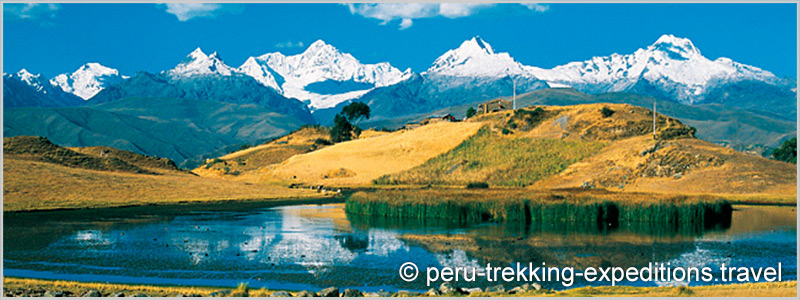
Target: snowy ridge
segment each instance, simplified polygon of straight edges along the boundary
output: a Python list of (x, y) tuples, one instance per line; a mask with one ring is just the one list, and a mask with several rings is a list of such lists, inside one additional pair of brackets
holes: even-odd
[[(332, 107), (339, 103), (362, 95), (371, 89), (366, 89), (326, 95), (318, 94), (304, 89), (310, 84), (329, 80), (342, 82), (351, 81), (361, 83), (367, 83), (375, 87), (379, 87), (391, 85), (406, 79), (411, 75), (410, 69), (403, 72), (387, 63), (367, 64), (362, 64), (350, 54), (341, 52), (337, 49), (321, 40), (317, 40), (313, 43), (301, 54), (286, 56), (278, 52), (265, 54), (258, 57), (251, 57), (239, 68), (240, 72), (244, 73), (254, 78), (263, 84), (274, 88), (288, 97), (310, 101), (310, 106), (314, 108), (323, 108)], [(269, 70), (273, 70), (283, 81), (279, 88), (276, 80)]]
[(44, 86), (41, 79), (41, 74), (33, 74), (23, 68), (15, 74), (9, 75), (5, 75), (12, 77), (16, 76), (19, 79), (24, 82), (28, 85), (35, 88), (36, 91), (39, 92), (48, 93)]
[(741, 80), (756, 80), (776, 84), (780, 81), (774, 74), (755, 67), (734, 62), (726, 57), (712, 61), (703, 56), (689, 39), (676, 37), (672, 35), (663, 35), (653, 44), (628, 55), (613, 54), (609, 56), (597, 57), (581, 62), (573, 62), (550, 69), (526, 67), (533, 76), (549, 82), (571, 86), (591, 92), (614, 92), (627, 90), (643, 80), (663, 90), (681, 102), (692, 103), (700, 100), (711, 84)]
[(199, 75), (218, 75), (229, 76), (236, 71), (224, 63), (217, 53), (216, 51), (210, 55), (206, 55), (199, 47), (192, 52), (179, 64), (174, 68), (166, 72), (169, 75), (175, 77), (189, 77)]
[(98, 63), (86, 63), (71, 74), (60, 74), (50, 80), (50, 84), (60, 88), (65, 92), (73, 94), (85, 100), (89, 99), (108, 86), (128, 78), (128, 76), (120, 75), (118, 70), (104, 66)]
[(463, 77), (490, 77), (497, 78), (512, 75), (516, 76), (521, 75), (530, 75), (527, 69), (523, 65), (516, 61), (507, 53), (495, 53), (492, 47), (479, 37), (473, 37), (472, 39), (464, 41), (458, 48), (448, 51), (435, 60), (433, 64), (425, 73), (429, 75), (433, 75)]

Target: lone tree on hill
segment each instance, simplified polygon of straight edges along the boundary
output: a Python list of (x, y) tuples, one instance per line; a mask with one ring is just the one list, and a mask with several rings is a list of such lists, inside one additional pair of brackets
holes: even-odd
[(773, 151), (772, 155), (775, 159), (796, 164), (797, 162), (797, 138), (795, 137), (786, 141), (778, 148)]
[(469, 107), (466, 112), (465, 117), (467, 119), (468, 119), (476, 115), (477, 111), (473, 107)]
[(370, 107), (362, 102), (353, 102), (344, 107), (341, 112), (334, 117), (334, 125), (330, 131), (331, 140), (335, 143), (346, 141), (356, 138), (360, 135), (361, 130), (356, 124), (362, 119), (369, 119), (370, 115)]

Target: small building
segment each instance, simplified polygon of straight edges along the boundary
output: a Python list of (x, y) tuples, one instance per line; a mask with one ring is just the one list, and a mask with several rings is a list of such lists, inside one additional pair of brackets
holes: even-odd
[(478, 113), (487, 113), (501, 111), (508, 110), (512, 109), (513, 104), (509, 101), (502, 99), (498, 98), (478, 105)]

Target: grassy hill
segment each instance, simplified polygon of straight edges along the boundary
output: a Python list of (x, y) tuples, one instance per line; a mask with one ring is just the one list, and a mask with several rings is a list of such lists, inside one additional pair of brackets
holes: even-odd
[[(597, 188), (626, 192), (678, 194), (712, 194), (732, 198), (792, 201), (796, 193), (796, 166), (743, 153), (696, 138), (700, 131), (671, 116), (657, 114), (657, 130), (655, 139), (652, 132), (653, 115), (651, 110), (631, 104), (600, 103), (565, 106), (538, 106), (477, 116), (464, 122), (427, 125), (413, 130), (404, 130), (372, 138), (342, 143), (319, 150), (294, 156), (264, 172), (260, 180), (275, 179), (311, 184), (340, 185), (420, 185), (463, 186), (471, 182), (484, 182), (493, 187), (527, 187), (532, 189)], [(586, 94), (575, 93), (576, 100)], [(436, 150), (428, 149), (435, 144)]]
[[(521, 109), (514, 112), (502, 112), (476, 116), (472, 121), (486, 124), (479, 133), (452, 150), (408, 171), (381, 177), (375, 182), (379, 184), (419, 184), (464, 185), (470, 182), (485, 182), (493, 186), (527, 186), (556, 174), (573, 164), (593, 155), (612, 142), (629, 137), (649, 134), (652, 130), (652, 113), (645, 109), (629, 105), (609, 104), (591, 104), (567, 107), (539, 107), (532, 109)], [(659, 135), (675, 134), (691, 136), (690, 129), (671, 117), (659, 116)], [(602, 112), (605, 108), (611, 115), (605, 117)]]
[[(796, 135), (797, 129), (796, 123), (781, 117), (758, 112), (732, 108), (719, 104), (686, 105), (642, 95), (623, 93), (586, 94), (573, 89), (561, 88), (550, 88), (523, 94), (517, 97), (517, 107), (536, 105), (564, 106), (597, 103), (624, 103), (651, 109), (655, 100), (658, 112), (681, 120), (685, 124), (698, 129), (697, 136), (701, 139), (757, 155), (761, 155), (771, 148), (779, 146), (781, 142)], [(421, 120), (432, 114), (442, 115), (447, 113), (462, 117), (469, 107), (478, 107), (479, 101), (440, 109), (420, 114), (407, 115), (400, 117), (376, 117), (365, 123), (365, 126), (399, 128), (406, 123)]]
[(3, 136), (45, 136), (56, 144), (71, 147), (106, 146), (147, 155), (169, 158), (182, 167), (195, 167), (205, 158), (223, 155), (228, 148), (246, 144), (253, 144), (289, 133), (303, 125), (303, 121), (275, 112), (258, 104), (240, 104), (167, 98), (130, 98), (86, 107), (60, 108), (21, 108), (4, 110)]
[(303, 197), (320, 197), (325, 196), (314, 191), (291, 189), (275, 185), (238, 182), (202, 177), (177, 169), (171, 160), (144, 156), (107, 147), (67, 148), (56, 145), (41, 137), (14, 137), (4, 139), (3, 174), (3, 211), (17, 211), (51, 209), (112, 207), (121, 206), (174, 203), (198, 201), (251, 200)]
[(427, 125), (413, 130), (404, 130), (385, 134), (375, 133), (371, 136), (326, 147), (319, 150), (294, 156), (260, 174), (262, 180), (273, 178), (290, 182), (343, 186), (370, 184), (373, 180), (385, 174), (399, 172), (417, 166), (434, 157), (452, 149), (477, 132), (483, 124), (478, 122), (465, 122), (453, 123), (446, 122)]
[(204, 176), (213, 177), (231, 177), (238, 176), (245, 177), (271, 165), (279, 163), (295, 155), (313, 151), (331, 144), (328, 130), (322, 127), (312, 126), (305, 126), (289, 134), (269, 142), (230, 153), (215, 159), (207, 159), (205, 163), (193, 170), (194, 173)]
[(545, 89), (518, 96), (517, 101), (518, 108), (530, 105), (573, 105), (591, 103), (624, 103), (651, 109), (656, 101), (658, 113), (677, 118), (687, 125), (697, 128), (697, 137), (707, 141), (724, 145), (729, 145), (735, 149), (742, 151), (756, 149), (753, 154), (761, 154), (763, 147), (778, 147), (782, 141), (797, 135), (797, 123), (775, 116), (771, 116), (740, 109), (734, 109), (718, 104), (685, 105), (665, 100), (661, 100), (651, 97), (625, 93), (609, 93), (593, 95), (582, 93), (572, 89)]

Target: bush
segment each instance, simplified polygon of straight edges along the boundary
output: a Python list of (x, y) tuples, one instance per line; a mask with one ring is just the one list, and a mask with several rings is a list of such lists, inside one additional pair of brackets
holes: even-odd
[(471, 189), (485, 189), (489, 188), (489, 184), (485, 182), (471, 182), (467, 184), (466, 188)]
[(797, 156), (797, 138), (795, 137), (791, 139), (783, 142), (783, 143), (780, 147), (775, 149), (772, 154), (773, 158), (779, 160), (796, 164)]
[(684, 137), (694, 137), (696, 132), (696, 128), (692, 127), (668, 127), (660, 132), (658, 135), (659, 139), (665, 140)]
[(330, 140), (322, 138), (317, 138), (314, 142), (314, 144), (319, 145), (325, 145), (323, 146), (333, 145), (333, 144)]
[(468, 119), (476, 115), (477, 113), (477, 111), (472, 107), (471, 107), (467, 109), (465, 116), (466, 119)]
[(536, 107), (535, 109), (531, 110), (522, 109), (516, 110), (511, 118), (507, 121), (506, 126), (512, 129), (516, 129), (519, 128), (524, 131), (530, 130), (537, 125), (542, 121), (547, 118), (547, 114), (545, 110), (540, 107)]
[(615, 111), (607, 107), (603, 107), (601, 110), (601, 113), (604, 118), (607, 118), (611, 116), (615, 113)]

